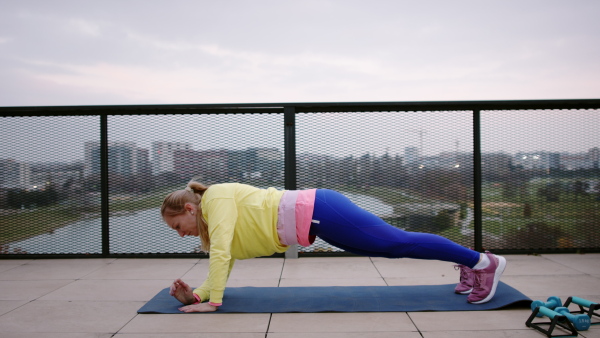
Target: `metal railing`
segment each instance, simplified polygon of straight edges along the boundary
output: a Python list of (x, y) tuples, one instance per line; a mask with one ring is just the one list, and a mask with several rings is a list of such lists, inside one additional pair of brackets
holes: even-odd
[[(177, 252), (131, 247), (116, 250), (114, 234), (123, 230), (127, 225), (111, 226), (111, 218), (120, 212), (127, 214), (127, 205), (134, 206), (132, 200), (161, 202), (152, 195), (190, 179), (184, 175), (200, 171), (206, 181), (216, 183), (230, 180), (261, 185), (271, 185), (290, 190), (309, 188), (332, 188), (384, 201), (389, 210), (376, 212), (391, 224), (408, 230), (435, 232), (478, 250), (491, 249), (502, 253), (557, 252), (596, 252), (600, 250), (600, 213), (598, 209), (600, 173), (595, 133), (581, 133), (562, 123), (571, 116), (580, 116), (579, 123), (598, 129), (600, 99), (573, 100), (327, 103), (216, 104), (25, 107), (0, 107), (6, 129), (0, 129), (6, 150), (31, 140), (33, 148), (50, 143), (52, 135), (41, 141), (32, 138), (33, 124), (65, 117), (64, 133), (75, 132), (80, 128), (69, 120), (83, 118), (98, 132), (86, 138), (86, 159), (80, 159), (79, 177), (62, 182), (59, 190), (54, 177), (43, 188), (15, 184), (15, 171), (34, 170), (51, 175), (38, 163), (0, 154), (0, 182), (3, 196), (2, 231), (0, 235), (0, 258), (63, 257), (172, 257), (199, 256), (191, 251)], [(18, 216), (68, 209), (69, 216), (56, 216), (75, 222), (85, 216), (101, 220), (96, 249), (45, 249), (40, 252), (19, 248), (21, 241), (33, 238), (40, 232), (23, 233), (11, 228)], [(156, 167), (160, 161), (157, 154), (143, 155), (149, 150), (132, 146), (136, 139), (150, 133), (160, 136), (165, 121), (191, 118), (190, 123), (165, 130), (167, 140), (184, 130), (200, 134), (223, 129), (224, 140), (197, 142), (210, 145), (201, 150), (186, 147), (187, 142), (166, 140), (163, 144), (186, 148), (176, 150), (175, 179)], [(515, 148), (514, 143), (487, 148), (487, 141), (497, 133), (506, 133), (507, 140), (515, 137), (525, 144), (529, 138), (537, 137), (526, 130), (514, 135), (502, 129), (530, 116), (547, 117), (553, 129), (566, 130), (576, 141), (573, 150), (557, 149), (551, 131), (543, 137), (549, 147), (535, 150)], [(127, 182), (140, 177), (161, 182), (142, 194)], [(300, 249), (300, 255), (340, 255), (335, 248), (313, 248), (309, 250)], [(70, 196), (43, 205), (40, 198), (57, 189)], [(29, 223), (53, 223), (53, 219), (36, 216)], [(70, 222), (66, 222), (41, 232), (52, 234)], [(38, 200), (31, 205), (22, 201), (35, 195)], [(119, 242), (137, 241), (134, 233)], [(528, 162), (523, 158), (532, 155), (539, 162)], [(493, 125), (504, 116), (503, 127)], [(161, 144), (152, 142), (152, 151)], [(150, 121), (149, 127), (137, 126)], [(98, 197), (99, 203), (88, 202)], [(243, 122), (234, 122), (247, 115)]]

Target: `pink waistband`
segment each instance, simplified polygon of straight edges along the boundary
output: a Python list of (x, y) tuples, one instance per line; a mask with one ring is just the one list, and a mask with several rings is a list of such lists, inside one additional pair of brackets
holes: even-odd
[(291, 191), (293, 190), (285, 191), (280, 202), (278, 212), (277, 232), (281, 243), (285, 245), (290, 245), (299, 244), (303, 246), (309, 246), (315, 241), (315, 236), (309, 236), (316, 193), (316, 189), (309, 189), (311, 190)]

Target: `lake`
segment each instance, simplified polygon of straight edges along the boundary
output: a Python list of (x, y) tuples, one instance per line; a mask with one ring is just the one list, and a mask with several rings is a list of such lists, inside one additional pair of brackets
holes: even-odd
[[(144, 210), (123, 216), (112, 216), (109, 220), (110, 253), (191, 253), (198, 250), (200, 243), (198, 238), (192, 237), (181, 238), (163, 222), (160, 216), (160, 208), (156, 208)], [(29, 254), (102, 254), (101, 218), (93, 218), (79, 221), (51, 232), (9, 244), (9, 251), (19, 249)], [(344, 193), (357, 205), (378, 215), (384, 215), (393, 213), (393, 207), (373, 197), (356, 194)], [(321, 249), (340, 251), (321, 240), (309, 247), (300, 249), (306, 252), (314, 251), (317, 247)]]

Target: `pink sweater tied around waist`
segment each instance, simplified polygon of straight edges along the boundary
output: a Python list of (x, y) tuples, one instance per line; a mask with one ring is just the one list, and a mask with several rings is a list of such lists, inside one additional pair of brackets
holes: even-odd
[(309, 235), (313, 212), (316, 193), (316, 189), (300, 190), (299, 191), (291, 190), (285, 191), (281, 199), (278, 210), (278, 214), (277, 231), (281, 244), (288, 246), (298, 244), (306, 247), (311, 245), (317, 237)]

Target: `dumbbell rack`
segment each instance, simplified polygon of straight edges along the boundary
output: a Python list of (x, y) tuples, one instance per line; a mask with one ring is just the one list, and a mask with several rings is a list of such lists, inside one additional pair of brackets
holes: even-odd
[[(572, 302), (579, 307), (579, 311), (573, 311), (570, 313), (577, 314), (587, 314), (590, 318), (590, 326), (591, 325), (600, 325), (600, 314), (596, 313), (596, 310), (600, 310), (600, 304), (592, 302), (576, 297), (569, 297), (565, 303), (563, 307), (568, 307)], [(585, 310), (584, 306), (588, 308), (588, 311)], [(596, 318), (596, 321), (591, 321), (591, 320)]]
[[(532, 314), (529, 318), (526, 323), (527, 327), (531, 327), (543, 333), (548, 337), (578, 337), (578, 332), (573, 325), (565, 316), (554, 313), (549, 313), (545, 311), (554, 312), (543, 306), (538, 306), (533, 310)], [(548, 322), (541, 322), (533, 323), (533, 321), (539, 313), (540, 313), (552, 319)], [(569, 334), (563, 335), (552, 335), (553, 331), (557, 326), (569, 332)], [(548, 330), (539, 325), (549, 325)]]
[[(536, 301), (532, 302), (532, 313), (526, 323), (526, 327), (531, 327), (539, 331), (549, 337), (578, 337), (578, 331), (571, 321), (572, 319), (571, 314), (576, 315), (586, 315), (585, 328), (577, 328), (587, 330), (592, 325), (596, 325), (600, 324), (600, 320), (592, 321), (592, 319), (600, 318), (600, 314), (595, 311), (600, 309), (600, 304), (577, 297), (569, 297), (562, 308), (568, 313), (558, 310), (554, 311), (556, 308), (561, 306), (561, 300), (557, 297), (553, 296), (549, 298), (547, 303), (540, 301)], [(566, 335), (552, 335), (553, 331), (558, 327), (568, 332)], [(540, 322), (534, 323), (533, 320), (537, 317), (547, 317), (552, 320), (548, 322)], [(579, 311), (575, 311), (571, 312), (567, 309), (570, 304), (574, 304), (579, 307)], [(549, 325), (547, 329), (539, 325)], [(581, 326), (581, 321), (576, 324)]]

